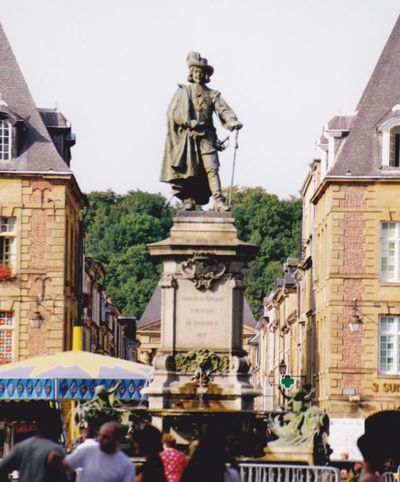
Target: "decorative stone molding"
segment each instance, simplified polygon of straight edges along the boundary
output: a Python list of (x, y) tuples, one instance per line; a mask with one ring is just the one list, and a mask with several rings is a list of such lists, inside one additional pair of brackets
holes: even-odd
[(184, 354), (178, 353), (175, 357), (176, 370), (179, 372), (193, 372), (192, 380), (197, 382), (200, 385), (207, 385), (210, 381), (210, 375), (214, 373), (227, 373), (229, 370), (229, 357), (225, 355), (223, 356), (219, 356), (207, 349), (196, 349)]
[(196, 254), (188, 260), (181, 262), (180, 266), (182, 274), (185, 278), (189, 279), (193, 282), (195, 287), (200, 290), (207, 290), (211, 288), (212, 283), (221, 278), (225, 273), (227, 268), (225, 264), (209, 253), (202, 253), (200, 254)]
[(177, 282), (173, 274), (170, 275), (163, 275), (160, 280), (159, 284), (162, 289), (174, 288), (174, 290), (177, 286)]

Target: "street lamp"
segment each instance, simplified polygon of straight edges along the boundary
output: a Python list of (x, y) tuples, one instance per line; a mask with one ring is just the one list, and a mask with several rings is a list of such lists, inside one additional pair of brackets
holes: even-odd
[(287, 366), (285, 363), (284, 359), (282, 359), (280, 363), (278, 369), (279, 367), (279, 372), (281, 376), (284, 376), (286, 374)]
[(274, 382), (274, 374), (273, 370), (270, 370), (270, 371), (267, 376), (267, 379), (270, 386), (273, 386)]
[(39, 310), (39, 296), (37, 296), (36, 301), (36, 309), (33, 314), (31, 319), (30, 320), (30, 324), (32, 327), (33, 328), (40, 328), (41, 325), (44, 320), (44, 319)]
[(351, 332), (358, 332), (361, 330), (362, 326), (362, 320), (358, 313), (357, 306), (357, 299), (355, 298), (354, 297), (353, 302), (352, 313), (349, 320), (349, 327)]

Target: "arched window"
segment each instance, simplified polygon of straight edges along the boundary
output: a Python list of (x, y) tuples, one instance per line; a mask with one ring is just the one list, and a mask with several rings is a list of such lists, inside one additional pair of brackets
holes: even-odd
[(0, 160), (11, 160), (12, 134), (12, 127), (10, 123), (4, 120), (0, 120)]

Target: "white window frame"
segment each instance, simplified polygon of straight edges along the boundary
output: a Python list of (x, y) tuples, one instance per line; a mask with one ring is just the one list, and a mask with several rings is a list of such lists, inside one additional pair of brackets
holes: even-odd
[[(395, 169), (396, 169), (400, 168), (400, 152), (397, 152), (397, 160), (396, 157), (396, 137), (398, 138), (398, 142), (400, 142), (400, 125), (395, 125), (390, 131), (390, 135), (389, 160), (389, 167)], [(399, 151), (400, 147), (400, 145), (398, 149)], [(394, 165), (397, 163), (399, 165)]]
[[(400, 282), (400, 222), (394, 221), (386, 221), (381, 222), (380, 231), (380, 279), (384, 282)], [(392, 233), (388, 233), (388, 228), (392, 229)]]
[[(0, 123), (0, 161), (6, 161), (11, 160), (12, 154), (12, 127), (11, 123), (1, 118)], [(7, 139), (8, 141), (8, 147), (3, 141)]]
[(391, 166), (392, 140), (393, 135), (392, 130), (397, 127), (400, 127), (400, 114), (398, 110), (394, 111), (394, 116), (379, 126), (378, 130), (382, 133), (382, 166), (391, 169), (396, 170), (400, 169), (400, 167)]
[(16, 261), (16, 217), (4, 217), (3, 215), (0, 219), (0, 238), (2, 238), (2, 242), (0, 244), (0, 264), (5, 264), (9, 266), (12, 271), (15, 271)]
[(378, 365), (380, 374), (386, 374), (395, 375), (400, 374), (400, 316), (396, 315), (386, 315), (384, 316), (380, 316), (379, 321), (379, 334)]

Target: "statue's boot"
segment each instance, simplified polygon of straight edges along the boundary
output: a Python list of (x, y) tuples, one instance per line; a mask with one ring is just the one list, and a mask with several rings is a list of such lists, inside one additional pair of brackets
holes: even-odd
[(217, 169), (214, 168), (207, 171), (207, 174), (210, 190), (214, 199), (214, 209), (217, 211), (228, 211), (229, 207), (225, 203), (225, 199), (222, 193), (221, 185), (219, 175)]

